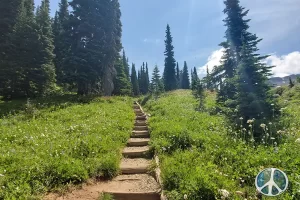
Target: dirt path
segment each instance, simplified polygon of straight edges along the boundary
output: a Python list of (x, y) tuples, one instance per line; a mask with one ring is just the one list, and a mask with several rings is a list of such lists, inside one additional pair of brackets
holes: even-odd
[(149, 152), (149, 146), (150, 136), (147, 124), (147, 117), (140, 106), (136, 102), (133, 107), (136, 115), (135, 127), (130, 138), (127, 143), (127, 147), (122, 151), (123, 159), (122, 157), (120, 168), (121, 174), (112, 180), (105, 182), (99, 182), (87, 184), (84, 184), (81, 189), (75, 190), (63, 196), (60, 196), (56, 194), (51, 194), (45, 197), (44, 200), (99, 200), (101, 193), (107, 193), (112, 195), (117, 200), (160, 200), (161, 189), (155, 177), (150, 175), (149, 171), (151, 164), (153, 161)]

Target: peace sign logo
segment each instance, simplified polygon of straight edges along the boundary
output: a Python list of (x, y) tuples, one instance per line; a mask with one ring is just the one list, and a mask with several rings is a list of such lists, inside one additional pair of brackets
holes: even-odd
[(282, 171), (278, 169), (274, 168), (267, 168), (260, 172), (257, 176), (255, 182), (256, 187), (259, 192), (267, 196), (277, 196), (284, 192), (287, 189), (288, 185), (288, 179), (285, 173)]

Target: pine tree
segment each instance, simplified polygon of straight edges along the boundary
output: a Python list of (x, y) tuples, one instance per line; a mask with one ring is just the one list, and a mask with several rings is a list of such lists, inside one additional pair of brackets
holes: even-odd
[(197, 72), (196, 67), (194, 67), (194, 70), (191, 74), (192, 79), (191, 84), (191, 88), (192, 90), (196, 90), (197, 89), (197, 85), (199, 81), (199, 78)]
[(114, 79), (114, 87), (113, 94), (116, 95), (132, 95), (131, 83), (128, 81), (127, 76), (125, 72), (126, 71), (125, 68), (127, 66), (124, 66), (123, 59), (121, 61), (121, 58), (118, 58), (118, 59), (116, 62), (115, 68), (117, 72), (117, 74)]
[(177, 61), (176, 68), (176, 75), (177, 85), (177, 89), (181, 89), (181, 85), (180, 82), (181, 84), (180, 79), (180, 74), (179, 65)]
[(167, 25), (166, 34), (165, 46), (165, 50), (164, 54), (165, 56), (165, 60), (164, 77), (163, 76), (165, 89), (167, 91), (173, 90), (177, 88), (177, 83), (175, 73), (176, 62), (174, 58), (174, 48), (172, 44), (172, 41), (173, 39), (171, 35), (170, 27), (171, 26)]
[(115, 62), (117, 61), (122, 47), (121, 42), (122, 25), (120, 19), (121, 16), (120, 7), (118, 0), (105, 0), (101, 1), (83, 0), (74, 0), (70, 2), (70, 4), (73, 10), (70, 16), (69, 25), (71, 28), (70, 33), (68, 34), (72, 41), (71, 48), (71, 52), (67, 59), (67, 70), (69, 78), (76, 82), (78, 90), (78, 94), (87, 94), (93, 92), (101, 92), (97, 90), (99, 83), (101, 83), (101, 88), (104, 94), (105, 95), (110, 96), (114, 87), (113, 82), (115, 75), (116, 77)]
[(205, 90), (203, 85), (201, 81), (199, 79), (196, 84), (196, 86), (194, 90), (193, 91), (193, 95), (194, 95), (197, 100), (198, 98), (199, 104), (198, 109), (199, 111), (203, 111), (205, 108)]
[(123, 56), (122, 57), (123, 65), (125, 68), (125, 73), (128, 78), (129, 81), (130, 78), (129, 72), (129, 68), (128, 59), (126, 57), (125, 51), (123, 48)]
[(53, 51), (54, 51), (53, 39), (51, 22), (50, 13), (50, 4), (49, 0), (43, 0), (39, 9), (38, 15), (36, 17), (36, 21), (39, 28), (40, 34), (40, 47), (39, 52), (38, 50), (39, 55), (38, 59), (40, 64), (41, 69), (37, 72), (29, 74), (29, 78), (31, 81), (36, 80), (36, 86), (40, 93), (46, 92), (46, 90), (50, 91), (54, 85), (55, 81), (55, 69), (53, 61), (54, 57)]
[[(236, 89), (236, 93), (231, 101), (234, 101), (231, 104), (232, 108), (238, 109), (238, 114), (246, 120), (250, 118), (262, 118), (261, 114), (263, 111), (265, 117), (269, 117), (272, 110), (270, 106), (272, 99), (268, 92), (270, 88), (266, 83), (271, 73), (271, 68), (261, 61), (269, 56), (260, 56), (257, 52), (258, 50), (257, 45), (261, 40), (256, 35), (249, 32), (249, 20), (245, 19), (249, 11), (239, 5), (239, 0), (225, 0), (226, 7), (223, 12), (228, 16), (224, 21), (227, 28), (226, 33), (227, 44), (225, 45), (225, 49), (229, 49), (227, 53), (228, 58), (222, 62), (226, 63), (226, 67), (228, 67), (227, 72), (236, 71), (236, 75), (234, 78), (228, 78), (232, 83)], [(227, 77), (231, 77), (230, 73), (227, 73)]]
[(146, 75), (146, 87), (148, 93), (150, 85), (149, 74), (148, 65), (146, 61), (146, 73), (145, 71)]
[(11, 62), (9, 59), (9, 50), (11, 47), (11, 34), (13, 33), (15, 25), (16, 25), (18, 17), (20, 11), (20, 7), (22, 3), (22, 0), (11, 0), (7, 1), (0, 1), (0, 56), (0, 96), (5, 94), (4, 93), (5, 89), (6, 91), (10, 81), (8, 78), (12, 72), (11, 73), (11, 68), (10, 66)]
[(152, 75), (151, 86), (151, 92), (155, 97), (155, 98), (159, 97), (157, 96), (162, 93), (163, 91), (164, 93), (164, 88), (163, 83), (161, 79), (159, 70), (157, 66), (157, 64), (154, 68)]
[(290, 76), (289, 79), (289, 87), (292, 88), (296, 85), (295, 84), (292, 80)]
[(135, 65), (136, 64), (132, 64), (131, 79), (131, 81), (133, 93), (134, 96), (138, 96), (139, 94), (139, 86), (136, 72)]
[(184, 61), (184, 65), (182, 77), (181, 88), (184, 89), (190, 89), (190, 83), (189, 76), (188, 67), (186, 61)]
[(70, 52), (69, 51), (71, 44), (71, 42), (68, 37), (68, 33), (70, 28), (68, 23), (69, 21), (70, 15), (68, 9), (68, 0), (62, 0), (59, 4), (59, 10), (55, 15), (53, 26), (54, 42), (55, 47), (54, 51), (55, 57), (54, 61), (56, 70), (57, 78), (57, 80), (59, 84), (66, 83), (68, 82), (65, 71), (66, 71), (64, 64), (66, 63), (64, 63)]

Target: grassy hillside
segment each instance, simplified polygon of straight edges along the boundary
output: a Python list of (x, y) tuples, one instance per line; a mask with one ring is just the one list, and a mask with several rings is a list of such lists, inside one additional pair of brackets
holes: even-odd
[[(134, 114), (132, 108), (132, 99), (125, 97), (101, 98), (80, 98), (71, 95), (69, 96), (47, 99), (39, 99), (32, 101), (1, 102), (0, 135), (0, 199), (35, 199), (45, 192), (70, 183), (80, 183), (91, 177), (101, 176), (102, 177), (112, 177), (118, 172), (120, 156), (120, 150), (124, 145), (129, 137), (133, 126)], [(15, 114), (9, 114), (13, 109)]]
[(295, 142), (300, 129), (299, 119), (300, 113), (300, 105), (290, 100), (285, 101), (284, 96), (279, 97), (281, 102), (285, 104), (286, 108), (284, 109), (285, 115), (282, 119), (282, 123), (286, 124), (285, 130), (275, 134), (282, 134), (282, 144), (278, 145), (268, 146), (258, 145), (253, 142), (247, 143), (239, 139), (228, 135), (235, 135), (230, 127), (226, 125), (226, 119), (221, 113), (211, 114), (215, 107), (215, 95), (212, 93), (207, 93), (206, 106), (208, 112), (199, 112), (195, 111), (197, 104), (190, 91), (179, 90), (164, 95), (156, 101), (152, 99), (148, 100), (145, 106), (146, 110), (151, 114), (150, 123), (152, 142), (152, 146), (159, 155), (161, 160), (162, 177), (164, 182), (164, 190), (166, 190), (169, 199), (176, 200), (183, 199), (185, 194), (191, 200), (221, 198), (219, 190), (224, 189), (230, 192), (228, 199), (241, 199), (240, 195), (236, 193), (238, 191), (244, 194), (243, 198), (254, 199), (256, 194), (254, 182), (256, 176), (260, 170), (269, 167), (276, 167), (285, 171), (289, 177), (290, 183), (288, 191), (276, 199), (300, 199), (300, 145)]

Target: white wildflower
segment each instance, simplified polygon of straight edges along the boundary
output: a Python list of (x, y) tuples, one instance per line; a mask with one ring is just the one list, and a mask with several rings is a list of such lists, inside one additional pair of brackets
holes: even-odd
[(260, 126), (261, 128), (265, 128), (267, 126), (265, 124), (261, 124)]
[(222, 190), (218, 190), (220, 194), (221, 194), (223, 198), (228, 198), (230, 193), (226, 190), (224, 189), (220, 189)]
[(186, 194), (184, 194), (184, 199), (187, 200), (187, 198), (188, 198)]
[(241, 120), (243, 120), (243, 117), (238, 118)]
[(300, 144), (300, 138), (298, 138), (295, 142)]

